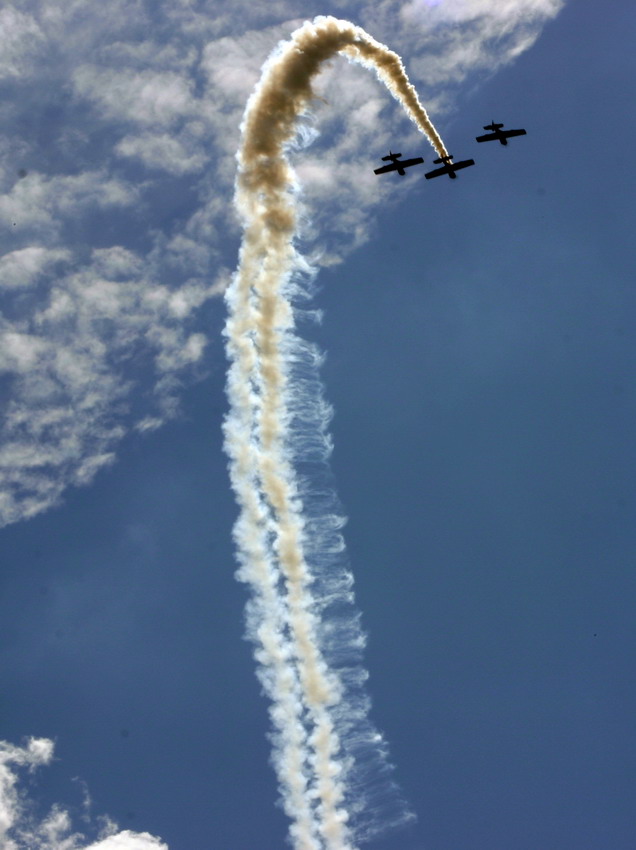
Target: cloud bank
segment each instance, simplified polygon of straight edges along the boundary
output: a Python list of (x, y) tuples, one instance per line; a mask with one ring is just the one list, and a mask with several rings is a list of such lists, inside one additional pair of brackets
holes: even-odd
[[(59, 502), (67, 486), (88, 484), (99, 470), (115, 461), (118, 443), (132, 431), (149, 431), (178, 414), (181, 386), (206, 373), (207, 306), (223, 289), (238, 246), (238, 226), (230, 206), (241, 115), (271, 48), (316, 11), (302, 0), (283, 0), (266, 4), (176, 1), (154, 6), (135, 0), (96, 4), (90, 0), (17, 0), (0, 11), (0, 494), (0, 525), (31, 517)], [(420, 144), (383, 89), (363, 71), (337, 59), (317, 79), (318, 98), (305, 118), (291, 158), (303, 184), (304, 239), (313, 246), (313, 261), (333, 264), (369, 237), (375, 206), (394, 197), (396, 184), (376, 180), (362, 151), (384, 152), (396, 138)], [(561, 0), (418, 0), (364, 4), (339, 0), (326, 7), (363, 25), (403, 56), (407, 69), (434, 118), (452, 106), (454, 92), (468, 79), (492, 73), (527, 49), (562, 5)]]
[[(5, 850), (168, 850), (168, 846), (159, 839), (145, 832), (139, 833), (128, 830), (119, 831), (117, 825), (107, 817), (97, 818), (97, 825), (93, 830), (96, 834), (95, 840), (90, 840), (82, 833), (73, 831), (71, 817), (65, 809), (56, 805), (41, 819), (34, 814), (34, 807), (21, 787), (21, 774), (25, 771), (32, 775), (39, 766), (50, 764), (53, 758), (54, 748), (53, 742), (47, 739), (30, 738), (22, 748), (0, 740), (0, 846)], [(86, 801), (86, 809), (90, 804), (90, 798)]]

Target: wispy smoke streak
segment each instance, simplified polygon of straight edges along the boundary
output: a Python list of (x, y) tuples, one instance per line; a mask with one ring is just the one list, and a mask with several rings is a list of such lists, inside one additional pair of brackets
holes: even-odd
[[(229, 310), (226, 332), (229, 359), (228, 392), (231, 408), (225, 424), (226, 449), (230, 457), (230, 476), (241, 510), (234, 532), (240, 565), (238, 577), (252, 586), (252, 598), (248, 606), (248, 634), (255, 643), (261, 683), (272, 702), (270, 712), (274, 728), (274, 760), (294, 850), (354, 850), (356, 840), (412, 817), (392, 786), (383, 740), (367, 719), (368, 701), (361, 689), (366, 673), (360, 666), (360, 653), (364, 640), (352, 602), (350, 573), (338, 558), (337, 520), (330, 511), (308, 511), (308, 503), (317, 495), (305, 486), (293, 466), (304, 447), (325, 458), (328, 453), (325, 407), (315, 375), (317, 354), (294, 334), (294, 315), (291, 299), (309, 270), (293, 243), (297, 225), (296, 180), (284, 151), (296, 133), (296, 122), (314, 96), (311, 85), (323, 62), (337, 53), (373, 69), (440, 155), (448, 153), (409, 81), (399, 57), (352, 23), (321, 16), (300, 28), (271, 55), (245, 110), (235, 200), (244, 228), (239, 267), (226, 296)], [(386, 799), (394, 797), (391, 815)], [(373, 816), (385, 823), (373, 825)]]

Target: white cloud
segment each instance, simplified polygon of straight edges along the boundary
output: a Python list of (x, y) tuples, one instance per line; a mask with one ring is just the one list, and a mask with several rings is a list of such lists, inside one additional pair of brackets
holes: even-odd
[(459, 24), (480, 19), (490, 21), (489, 28), (492, 32), (497, 31), (499, 35), (513, 30), (520, 22), (536, 20), (540, 22), (555, 15), (563, 5), (563, 0), (444, 0), (440, 2), (432, 3), (425, 0), (411, 0), (402, 7), (400, 14), (403, 19), (410, 22), (419, 18), (433, 26), (437, 25), (440, 21), (453, 24)]
[(173, 136), (164, 133), (156, 135), (148, 134), (133, 136), (126, 136), (116, 145), (115, 150), (122, 157), (136, 158), (149, 168), (160, 170), (177, 175), (200, 171), (206, 163), (206, 159), (203, 154), (189, 152), (189, 146)]
[(129, 830), (125, 830), (117, 834), (110, 836), (91, 845), (85, 848), (85, 850), (167, 850), (167, 845), (157, 838), (147, 833), (135, 833)]
[[(146, 832), (138, 833), (128, 830), (118, 831), (117, 825), (106, 817), (98, 818), (97, 835), (93, 842), (84, 835), (73, 831), (72, 822), (68, 812), (58, 805), (53, 806), (49, 813), (39, 821), (34, 818), (28, 798), (20, 787), (20, 770), (27, 769), (31, 774), (40, 766), (50, 764), (54, 750), (53, 742), (47, 739), (30, 738), (24, 747), (19, 747), (0, 740), (0, 846), (5, 850), (168, 850), (167, 844)], [(85, 789), (85, 803), (91, 801)]]
[(48, 249), (36, 246), (32, 246), (11, 252), (0, 258), (0, 289), (4, 288), (9, 289), (28, 288), (36, 282), (39, 276), (53, 264), (70, 258), (70, 252), (62, 249)]
[(142, 126), (146, 125), (168, 128), (174, 126), (175, 122), (194, 113), (195, 106), (192, 96), (192, 82), (181, 74), (173, 72), (118, 70), (91, 65), (84, 65), (77, 69), (72, 76), (72, 82), (78, 96), (94, 103), (106, 119), (122, 120)]
[[(36, 234), (51, 242), (60, 240), (62, 227), (65, 219), (104, 209), (133, 206), (138, 197), (138, 188), (117, 178), (111, 177), (103, 170), (86, 171), (79, 175), (62, 175), (48, 176), (34, 172), (16, 182), (8, 193), (0, 196), (0, 222), (9, 227), (14, 225), (18, 228), (14, 236), (27, 238)], [(52, 248), (68, 252), (68, 248)]]
[[(11, 390), (0, 429), (0, 519), (5, 523), (28, 517), (56, 502), (68, 484), (87, 484), (99, 469), (113, 462), (117, 443), (131, 426), (173, 415), (178, 408), (179, 374), (201, 361), (206, 343), (204, 334), (188, 332), (187, 321), (214, 292), (212, 285), (193, 280), (174, 290), (153, 280), (153, 269), (139, 256), (119, 246), (108, 249), (94, 249), (88, 262), (42, 283), (37, 301), (29, 316), (0, 320), (0, 375), (11, 380)], [(145, 379), (146, 405), (133, 397), (133, 390), (140, 388), (129, 365), (137, 357), (149, 373)], [(47, 254), (35, 254), (41, 261)]]
[(514, 59), (533, 44), (546, 22), (555, 17), (564, 5), (564, 0), (445, 0), (435, 4), (421, 0), (410, 0), (395, 14), (395, 4), (384, 0), (374, 10), (373, 18), (367, 14), (363, 17), (370, 26), (372, 20), (381, 25), (406, 48), (409, 69), (415, 81), (434, 95), (441, 87), (452, 88), (474, 73), (491, 74)]
[(0, 10), (0, 80), (4, 78), (14, 78), (29, 72), (30, 66), (37, 57), (40, 49), (45, 41), (39, 26), (32, 16), (22, 13), (10, 5)]

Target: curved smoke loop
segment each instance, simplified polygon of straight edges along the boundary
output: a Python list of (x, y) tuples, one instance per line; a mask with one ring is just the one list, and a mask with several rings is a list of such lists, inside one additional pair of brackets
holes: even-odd
[(363, 689), (365, 677), (361, 656), (364, 640), (351, 592), (352, 578), (344, 556), (336, 498), (330, 485), (327, 461), (329, 446), (326, 427), (329, 416), (318, 377), (319, 353), (295, 334), (292, 299), (302, 296), (302, 283), (312, 272), (294, 246), (298, 218), (296, 177), (284, 153), (296, 134), (296, 122), (314, 96), (311, 84), (323, 62), (337, 53), (373, 69), (441, 157), (448, 153), (407, 78), (400, 58), (353, 23), (321, 16), (301, 27), (272, 54), (248, 103), (243, 121), (235, 200), (244, 228), (239, 267), (226, 294), (229, 316), (226, 327), (230, 412), (225, 423), (225, 446), (230, 459), (230, 477), (241, 511), (234, 531), (240, 566), (237, 577), (251, 586), (252, 597), (248, 605), (248, 634), (255, 644), (260, 680), (271, 701), (275, 765), (285, 810), (291, 820), (290, 834), (295, 850), (353, 850), (355, 842), (412, 819), (391, 779), (385, 744), (368, 719), (369, 700)]

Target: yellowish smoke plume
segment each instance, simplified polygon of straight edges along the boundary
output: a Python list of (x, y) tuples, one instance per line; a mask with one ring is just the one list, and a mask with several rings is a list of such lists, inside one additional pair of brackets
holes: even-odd
[(324, 62), (338, 53), (373, 70), (442, 157), (448, 153), (407, 76), (400, 58), (356, 25), (330, 17), (319, 17), (300, 28), (270, 56), (244, 113), (235, 200), (244, 230), (239, 266), (226, 295), (229, 312), (226, 328), (230, 412), (225, 423), (225, 442), (230, 461), (230, 476), (241, 512), (234, 531), (240, 565), (238, 577), (252, 587), (248, 611), (248, 634), (255, 644), (260, 680), (269, 698), (274, 742), (273, 760), (295, 850), (350, 850), (380, 827), (412, 819), (391, 781), (383, 737), (370, 725), (359, 656), (364, 640), (352, 602), (351, 577), (339, 560), (338, 518), (328, 510), (309, 509), (313, 488), (295, 469), (304, 452), (328, 456), (325, 405), (316, 389), (317, 357), (315, 351), (296, 336), (292, 297), (307, 266), (294, 245), (298, 216), (297, 181), (284, 151), (295, 135), (297, 120), (315, 96), (311, 84)]

